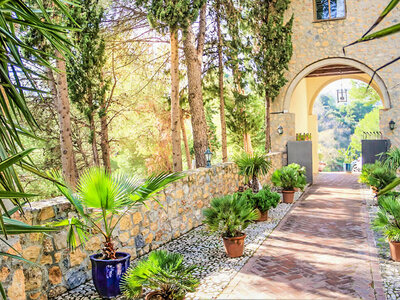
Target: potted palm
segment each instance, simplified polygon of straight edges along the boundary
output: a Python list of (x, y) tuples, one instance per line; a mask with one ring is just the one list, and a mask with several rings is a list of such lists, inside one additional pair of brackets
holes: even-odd
[(386, 167), (381, 161), (377, 161), (373, 164), (365, 164), (362, 169), (360, 177), (360, 182), (364, 183), (370, 186), (374, 194), (376, 194), (391, 183), (396, 179), (396, 172), (394, 169)]
[(338, 150), (339, 154), (343, 157), (343, 168), (344, 172), (351, 173), (352, 171), (352, 161), (354, 160), (355, 156), (352, 151), (351, 146), (349, 146), (346, 150), (342, 149), (340, 149)]
[(391, 256), (394, 261), (400, 261), (400, 203), (399, 199), (392, 195), (388, 195), (386, 196), (381, 196), (379, 199), (379, 203), (380, 209), (375, 220), (373, 224), (375, 230), (381, 231), (387, 238), (389, 243)]
[(259, 192), (255, 194), (249, 189), (242, 193), (238, 193), (239, 197), (245, 199), (249, 206), (254, 209), (258, 210), (260, 213), (260, 218), (256, 221), (264, 221), (268, 220), (268, 213), (271, 208), (275, 208), (278, 204), (280, 200), (279, 194), (275, 192), (272, 192), (269, 186), (264, 186)]
[(236, 163), (239, 169), (239, 175), (245, 176), (247, 182), (252, 189), (254, 193), (258, 192), (260, 188), (260, 184), (258, 180), (259, 176), (267, 174), (271, 166), (271, 163), (266, 154), (256, 153), (251, 154), (243, 152), (240, 156), (235, 159), (235, 163)]
[(234, 194), (218, 198), (214, 198), (211, 202), (210, 207), (203, 210), (204, 219), (204, 223), (208, 225), (211, 232), (221, 232), (226, 252), (229, 257), (238, 257), (242, 256), (244, 248), (244, 240), (246, 235), (243, 231), (247, 228), (250, 223), (257, 220), (259, 216), (258, 212), (249, 206), (245, 198), (240, 198), (238, 194)]
[(147, 259), (140, 261), (136, 267), (130, 268), (124, 275), (121, 282), (121, 289), (124, 295), (129, 299), (140, 297), (144, 288), (153, 290), (145, 296), (145, 300), (177, 300), (184, 299), (185, 294), (189, 292), (193, 292), (200, 282), (192, 275), (197, 268), (196, 266), (185, 266), (183, 255), (176, 253), (171, 253), (164, 250), (158, 250), (150, 253)]
[(274, 185), (282, 188), (283, 200), (284, 203), (293, 203), (295, 190), (297, 188), (303, 190), (306, 185), (306, 176), (302, 173), (304, 172), (300, 172), (292, 166), (285, 166), (280, 169), (275, 170), (275, 171), (272, 175), (271, 180)]
[[(99, 233), (104, 237), (104, 246), (99, 253), (90, 256), (93, 280), (96, 289), (100, 296), (106, 298), (114, 297), (120, 294), (119, 281), (129, 266), (130, 254), (121, 252), (117, 252), (114, 243), (113, 233), (122, 217), (133, 207), (142, 203), (163, 189), (170, 183), (183, 177), (178, 173), (169, 174), (163, 173), (151, 176), (141, 183), (136, 179), (121, 174), (111, 175), (101, 168), (92, 168), (82, 174), (77, 185), (76, 194), (64, 185), (56, 184), (61, 193), (65, 196), (76, 210), (77, 217), (55, 223), (56, 226), (69, 226), (68, 238), (67, 242), (71, 250), (84, 243), (90, 234)], [(58, 178), (54, 173), (53, 177)]]

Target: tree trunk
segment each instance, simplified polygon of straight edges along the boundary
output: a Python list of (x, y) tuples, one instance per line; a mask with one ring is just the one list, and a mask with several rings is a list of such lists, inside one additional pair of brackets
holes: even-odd
[[(66, 71), (66, 66), (62, 56), (57, 50), (56, 52), (56, 65), (59, 71), (57, 75), (57, 82), (56, 91), (57, 97), (55, 97), (57, 112), (58, 110), (60, 133), (60, 139), (61, 157), (64, 180), (73, 188), (76, 188), (77, 178), (77, 174), (75, 158), (73, 150), (70, 113), (70, 105), (68, 93), (68, 89)], [(47, 73), (52, 76), (50, 82), (55, 80), (51, 70)]]
[(96, 129), (94, 117), (95, 113), (93, 106), (93, 102), (92, 95), (91, 93), (89, 96), (89, 103), (88, 103), (90, 111), (89, 118), (90, 139), (91, 147), (92, 147), (93, 159), (94, 165), (99, 166), (100, 164), (97, 146)]
[(267, 153), (270, 152), (271, 148), (271, 129), (270, 110), (270, 106), (271, 102), (267, 92), (266, 91), (265, 102), (265, 150)]
[(182, 111), (181, 109), (180, 116), (180, 122), (182, 134), (182, 138), (184, 142), (186, 158), (187, 162), (188, 169), (192, 169), (192, 165), (191, 158), (188, 141), (187, 137), (186, 130), (184, 122), (184, 116)]
[(100, 109), (101, 109), (100, 119), (101, 127), (100, 141), (102, 156), (103, 164), (105, 169), (109, 174), (111, 173), (110, 152), (109, 140), (108, 129), (108, 123), (105, 105), (106, 105), (105, 101), (103, 101), (103, 102)]
[(222, 152), (222, 161), (226, 163), (228, 159), (227, 154), (227, 142), (226, 127), (225, 114), (224, 91), (224, 83), (223, 79), (224, 75), (223, 56), (221, 29), (220, 18), (220, 0), (218, 0), (217, 5), (217, 15), (216, 20), (217, 24), (218, 46), (218, 54), (219, 76), (219, 89), (220, 111), (221, 132)]
[(252, 189), (253, 193), (258, 193), (259, 191), (259, 184), (258, 179), (257, 177), (253, 175), (252, 180)]
[(243, 134), (244, 150), (245, 152), (249, 154), (253, 154), (254, 151), (252, 147), (251, 135), (247, 132)]
[(178, 51), (179, 47), (178, 40), (178, 31), (175, 29), (171, 29), (170, 39), (171, 53), (171, 131), (172, 147), (173, 169), (175, 172), (182, 171), (182, 161), (180, 129), (180, 115), (179, 92), (179, 55)]
[[(188, 86), (188, 97), (191, 114), (191, 120), (193, 132), (194, 148), (196, 163), (196, 167), (205, 167), (206, 165), (205, 152), (208, 146), (207, 133), (207, 127), (204, 108), (202, 89), (202, 61), (201, 56), (203, 44), (199, 41), (200, 48), (196, 49), (195, 45), (193, 29), (190, 25), (185, 32), (184, 39), (184, 52), (187, 66)], [(199, 38), (201, 38), (202, 34), (199, 34)]]

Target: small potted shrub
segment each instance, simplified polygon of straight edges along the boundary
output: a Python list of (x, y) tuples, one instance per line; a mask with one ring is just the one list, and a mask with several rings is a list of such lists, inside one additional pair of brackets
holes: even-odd
[(255, 194), (249, 189), (244, 192), (239, 194), (239, 197), (245, 199), (248, 204), (251, 208), (256, 209), (260, 212), (260, 218), (256, 221), (264, 221), (268, 220), (268, 212), (272, 206), (274, 209), (278, 204), (280, 200), (279, 194), (275, 192), (272, 192), (269, 186), (264, 186), (259, 192)]
[(389, 243), (391, 256), (394, 261), (400, 261), (400, 200), (392, 195), (386, 196), (387, 195), (379, 197), (379, 203), (380, 209), (375, 220), (373, 224), (375, 230), (380, 230), (387, 238)]
[(352, 151), (351, 147), (349, 146), (346, 150), (342, 149), (338, 150), (339, 154), (343, 157), (343, 171), (347, 173), (351, 173), (352, 171), (352, 161), (354, 160), (355, 156), (355, 155)]
[(239, 175), (244, 175), (249, 185), (252, 189), (254, 193), (258, 192), (260, 188), (260, 184), (258, 180), (259, 176), (267, 174), (271, 166), (271, 163), (266, 154), (261, 154), (256, 152), (253, 154), (243, 153), (235, 159), (235, 163), (236, 163), (239, 169)]
[[(72, 249), (84, 244), (90, 234), (99, 233), (104, 237), (104, 247), (96, 254), (90, 256), (92, 267), (92, 276), (95, 287), (100, 296), (106, 298), (114, 297), (120, 294), (119, 284), (122, 276), (129, 267), (130, 254), (116, 251), (113, 233), (121, 218), (125, 214), (134, 206), (141, 204), (172, 182), (183, 177), (178, 173), (169, 174), (163, 173), (151, 176), (143, 182), (120, 174), (116, 175), (110, 175), (102, 168), (92, 168), (82, 174), (77, 185), (76, 193), (64, 185), (56, 184), (61, 193), (65, 196), (76, 210), (78, 216), (52, 224), (58, 226), (69, 226), (67, 245)], [(60, 177), (53, 174), (55, 179)]]
[[(366, 175), (366, 181), (371, 187), (375, 194), (377, 193), (391, 183), (397, 178), (396, 173), (394, 170), (383, 166), (381, 162), (377, 161), (369, 170), (367, 174)], [(364, 176), (363, 179), (364, 181)]]
[(303, 190), (306, 185), (306, 179), (305, 175), (297, 170), (291, 166), (285, 166), (280, 169), (277, 169), (272, 175), (271, 180), (274, 185), (282, 188), (283, 198), (283, 203), (293, 203), (295, 190), (297, 188)]
[(129, 299), (137, 298), (142, 295), (143, 288), (153, 290), (145, 296), (145, 300), (177, 300), (184, 299), (187, 292), (194, 292), (199, 283), (198, 279), (194, 277), (193, 273), (198, 268), (195, 266), (185, 266), (183, 262), (184, 260), (183, 255), (177, 253), (173, 253), (163, 250), (158, 250), (150, 253), (147, 259), (140, 261), (136, 267), (130, 268), (124, 275), (121, 282), (121, 289), (124, 295)]
[[(287, 166), (291, 168), (292, 168), (298, 172), (300, 176), (305, 176), (306, 178), (306, 168), (303, 166), (299, 166), (301, 165), (294, 163), (292, 163)], [(299, 188), (297, 187), (293, 189), (295, 190), (295, 192), (299, 191)]]
[(229, 257), (238, 257), (242, 256), (244, 248), (244, 240), (247, 235), (243, 232), (248, 226), (248, 225), (259, 218), (258, 212), (249, 206), (245, 198), (239, 198), (239, 194), (235, 194), (218, 198), (214, 198), (210, 204), (210, 208), (203, 209), (204, 223), (208, 225), (209, 229), (213, 232), (221, 232), (226, 252)]

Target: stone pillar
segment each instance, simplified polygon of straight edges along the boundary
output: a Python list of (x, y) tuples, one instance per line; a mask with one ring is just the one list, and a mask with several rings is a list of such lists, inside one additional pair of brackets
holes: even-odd
[[(295, 133), (296, 135), (295, 126), (295, 114), (291, 113), (281, 113), (279, 114), (271, 114), (271, 130), (272, 152), (283, 152), (282, 159), (282, 164), (285, 165), (287, 164), (287, 141), (295, 141)], [(283, 134), (278, 134), (277, 129), (281, 125), (283, 128)]]
[[(383, 138), (390, 139), (391, 143), (392, 146), (396, 147), (400, 147), (400, 109), (398, 108), (393, 108), (389, 109), (381, 109), (380, 112), (380, 121), (379, 119), (380, 126), (380, 130), (383, 134)], [(394, 130), (390, 130), (389, 126), (389, 122), (392, 120), (396, 123), (395, 128)]]

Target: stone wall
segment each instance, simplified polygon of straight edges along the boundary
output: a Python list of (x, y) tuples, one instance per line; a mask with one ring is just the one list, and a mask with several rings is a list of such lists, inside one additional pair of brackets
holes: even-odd
[[(202, 168), (186, 172), (187, 176), (179, 181), (171, 185), (158, 196), (159, 204), (155, 201), (147, 201), (147, 206), (140, 206), (123, 217), (115, 232), (115, 243), (119, 250), (130, 253), (133, 259), (140, 256), (181, 235), (198, 226), (202, 223), (202, 209), (209, 205), (211, 198), (236, 192), (240, 180), (236, 166), (233, 162), (214, 166), (209, 169)], [(84, 248), (71, 252), (67, 248), (67, 231), (65, 230), (46, 236), (39, 234), (28, 234), (9, 238), (8, 243), (12, 246), (26, 258), (37, 264), (30, 264), (6, 257), (0, 258), (0, 279), (5, 286), (9, 300), (38, 299), (46, 299), (56, 296), (85, 282), (91, 278), (90, 263), (88, 255), (95, 253), (102, 247), (102, 237), (98, 235), (91, 237)], [(68, 218), (74, 215), (70, 203), (65, 199), (61, 197), (50, 200), (32, 203), (31, 207), (25, 209), (25, 217), (18, 217), (29, 224), (45, 224), (52, 221)], [(282, 153), (270, 153), (273, 169), (282, 166)], [(15, 254), (11, 247), (3, 247), (2, 251)], [(265, 184), (268, 180), (270, 174), (262, 180)]]
[[(288, 90), (297, 75), (313, 63), (333, 58), (346, 58), (365, 65), (371, 70), (375, 70), (398, 56), (399, 35), (394, 35), (381, 39), (363, 43), (347, 48), (346, 55), (343, 54), (342, 47), (360, 38), (374, 22), (389, 1), (359, 0), (346, 0), (346, 19), (314, 22), (314, 0), (296, 0), (292, 2), (287, 14), (287, 20), (293, 13), (294, 17), (293, 32), (293, 56), (289, 65), (289, 70), (286, 75), (288, 82), (272, 105), (272, 112), (287, 112), (287, 99), (289, 95)], [(380, 126), (384, 136), (390, 138), (395, 146), (400, 146), (400, 130), (390, 131), (388, 124), (391, 119), (400, 125), (400, 116), (399, 112), (400, 106), (400, 63), (397, 62), (379, 71), (378, 76), (382, 79), (390, 100), (389, 108), (382, 110), (380, 116)], [(397, 22), (400, 11), (399, 7), (392, 11), (388, 17), (381, 24), (378, 29), (390, 26)], [(286, 120), (280, 122), (292, 122), (290, 126), (294, 127), (294, 121), (291, 116), (286, 116)], [(278, 140), (274, 150), (280, 147)], [(285, 113), (278, 117), (284, 118)]]

